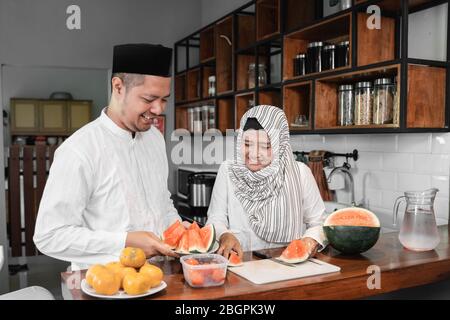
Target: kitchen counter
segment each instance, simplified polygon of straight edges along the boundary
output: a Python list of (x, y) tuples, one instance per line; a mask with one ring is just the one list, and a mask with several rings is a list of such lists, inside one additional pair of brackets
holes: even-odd
[[(261, 285), (256, 285), (228, 271), (225, 286), (203, 289), (193, 289), (184, 280), (180, 263), (176, 260), (168, 258), (156, 263), (162, 268), (165, 274), (164, 280), (168, 285), (166, 289), (155, 295), (147, 297), (147, 299), (193, 300), (224, 299), (265, 299), (272, 300), (276, 297), (284, 299), (358, 299), (398, 290), (433, 283), (450, 278), (450, 247), (449, 240), (450, 230), (448, 225), (439, 227), (441, 241), (439, 245), (434, 251), (426, 252), (414, 252), (404, 249), (398, 240), (398, 232), (381, 234), (378, 242), (372, 249), (360, 255), (354, 256), (345, 256), (330, 247), (317, 255), (318, 259), (341, 267), (341, 272)], [(67, 299), (83, 300), (94, 299), (82, 293), (79, 287), (79, 279), (84, 278), (85, 270), (77, 273), (70, 273), (66, 272), (61, 274), (63, 297)], [(369, 289), (367, 285), (369, 277), (373, 275), (367, 267), (377, 265), (381, 271), (381, 278), (380, 289)], [(244, 260), (258, 259), (249, 253), (245, 253)], [(280, 254), (282, 249), (270, 249), (272, 255)]]

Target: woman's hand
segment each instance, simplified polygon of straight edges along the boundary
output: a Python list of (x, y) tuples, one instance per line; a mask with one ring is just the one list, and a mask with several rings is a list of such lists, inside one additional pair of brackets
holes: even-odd
[(221, 235), (219, 242), (219, 248), (217, 252), (217, 254), (219, 254), (223, 256), (228, 259), (231, 251), (235, 251), (238, 255), (238, 256), (242, 258), (243, 254), (243, 252), (240, 244), (237, 238), (231, 233), (225, 233)]
[(312, 238), (308, 237), (306, 237), (302, 239), (306, 244), (308, 248), (309, 256), (308, 258), (312, 258), (313, 257), (317, 254), (319, 247), (320, 246), (318, 242)]

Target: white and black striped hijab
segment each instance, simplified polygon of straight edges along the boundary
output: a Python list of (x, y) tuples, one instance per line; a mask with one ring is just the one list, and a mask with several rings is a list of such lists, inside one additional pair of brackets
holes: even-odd
[[(281, 243), (289, 242), (302, 237), (302, 188), (300, 178), (300, 170), (294, 158), (289, 141), (289, 129), (285, 114), (280, 108), (266, 105), (261, 105), (252, 108), (244, 114), (241, 120), (236, 145), (236, 160), (228, 164), (229, 176), (235, 188), (235, 194), (248, 215), (250, 226), (259, 237), (268, 242)], [(242, 152), (243, 136), (243, 130), (248, 118), (256, 118), (267, 133), (272, 147), (273, 159), (271, 164), (258, 172), (253, 172), (246, 167)]]

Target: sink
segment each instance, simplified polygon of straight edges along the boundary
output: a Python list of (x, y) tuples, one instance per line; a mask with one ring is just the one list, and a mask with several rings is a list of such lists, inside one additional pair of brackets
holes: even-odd
[[(380, 221), (381, 229), (381, 233), (385, 233), (394, 232), (398, 231), (398, 227), (394, 227), (392, 224), (392, 216), (382, 213), (374, 212), (377, 216)], [(332, 201), (324, 201), (326, 214), (327, 216), (333, 212), (337, 210), (345, 208), (350, 207), (350, 205)]]

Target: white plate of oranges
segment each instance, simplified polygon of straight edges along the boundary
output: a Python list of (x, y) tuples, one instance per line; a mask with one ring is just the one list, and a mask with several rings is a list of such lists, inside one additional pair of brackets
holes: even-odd
[(81, 281), (81, 288), (84, 293), (93, 297), (111, 299), (121, 299), (140, 298), (154, 294), (165, 289), (167, 285), (163, 280), (163, 273), (160, 268), (147, 262), (145, 254), (140, 248), (126, 248), (121, 252), (120, 261), (111, 262), (105, 265), (97, 264), (90, 267), (86, 274), (86, 278)]

